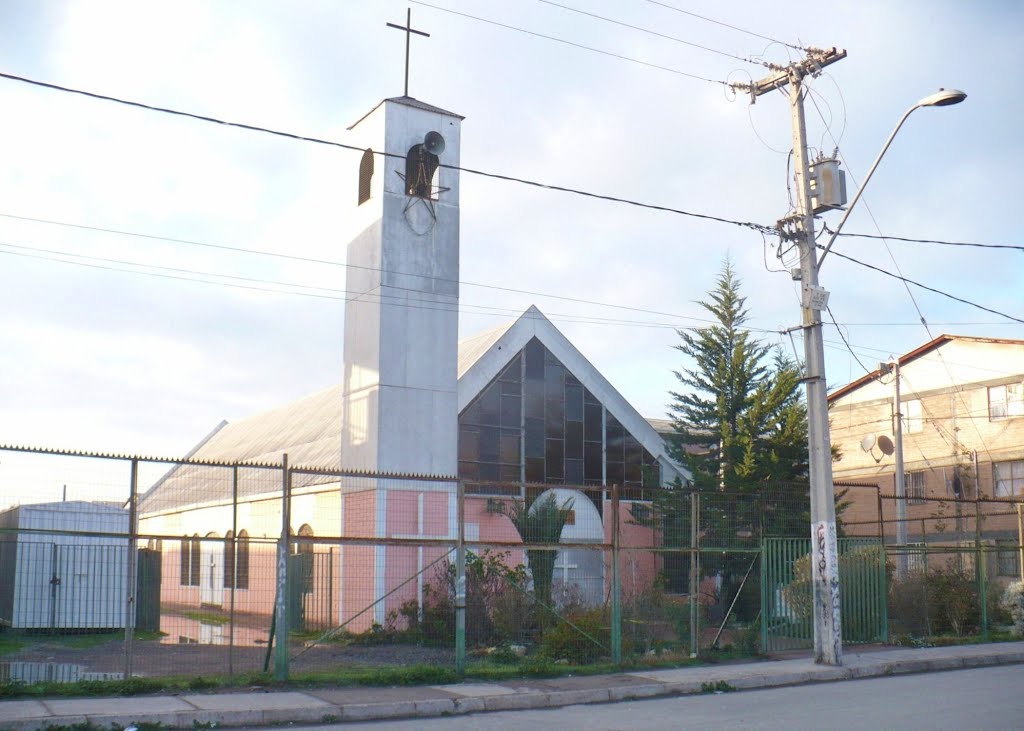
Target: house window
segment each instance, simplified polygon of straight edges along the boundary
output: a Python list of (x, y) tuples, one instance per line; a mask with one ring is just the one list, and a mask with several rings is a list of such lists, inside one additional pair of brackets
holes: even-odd
[(904, 478), (904, 483), (906, 500), (910, 504), (918, 504), (923, 503), (926, 495), (925, 480), (926, 473), (922, 471), (905, 473)]
[(1012, 497), (1024, 495), (1024, 461), (1018, 461), (994, 463), (994, 497)]
[(922, 407), (922, 402), (918, 399), (902, 402), (900, 407), (902, 428), (905, 433), (918, 433), (923, 430)]
[(996, 539), (997, 553), (997, 575), (1003, 577), (1008, 577), (1019, 578), (1021, 575), (1020, 568), (1020, 552), (1016, 541), (1009, 539)]
[(906, 545), (907, 555), (907, 571), (913, 573), (917, 573), (925, 571), (926, 567), (926, 544), (922, 543), (912, 543), (908, 542)]
[(989, 403), (989, 414), (991, 420), (1024, 416), (1024, 383), (1012, 383), (998, 386), (989, 387), (988, 391)]
[(179, 585), (184, 586), (198, 586), (200, 582), (200, 541), (197, 533), (191, 538), (185, 536), (181, 539), (180, 544)]

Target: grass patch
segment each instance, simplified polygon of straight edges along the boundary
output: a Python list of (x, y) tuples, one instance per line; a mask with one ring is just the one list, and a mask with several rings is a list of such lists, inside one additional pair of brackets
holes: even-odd
[(22, 636), (10, 636), (0, 635), (0, 655), (2, 655), (16, 652), (24, 647), (28, 642)]
[[(121, 642), (124, 638), (124, 631), (105, 631), (103, 632), (85, 632), (61, 634), (55, 633), (35, 633), (19, 632), (0, 634), (0, 656), (15, 653), (27, 647), (58, 647), (76, 650), (88, 650), (112, 642)], [(167, 634), (162, 632), (136, 630), (133, 636), (136, 641), (151, 641), (158, 640)]]
[(336, 687), (371, 686), (400, 686), (450, 684), (462, 680), (501, 681), (527, 677), (546, 678), (574, 675), (593, 675), (656, 667), (676, 667), (701, 663), (696, 661), (662, 662), (638, 660), (617, 666), (609, 662), (580, 666), (554, 663), (548, 660), (527, 658), (517, 665), (505, 665), (483, 661), (471, 663), (461, 679), (453, 667), (423, 664), (385, 667), (353, 666), (327, 671), (295, 673), (287, 683), (276, 683), (270, 673), (251, 673), (232, 676), (158, 677), (138, 677), (127, 680), (81, 681), (73, 683), (46, 682), (31, 684), (16, 682), (0, 682), (0, 699), (44, 697), (102, 697), (252, 687), (313, 687), (327, 685)]
[(958, 636), (949, 634), (929, 636), (918, 636), (911, 634), (894, 634), (890, 641), (892, 645), (907, 647), (939, 647), (1006, 642), (1020, 641), (1020, 639), (1007, 630), (991, 630), (987, 636), (979, 634)]
[(186, 618), (191, 619), (205, 624), (220, 625), (226, 624), (231, 621), (229, 616), (221, 613), (201, 611), (185, 611), (180, 615)]

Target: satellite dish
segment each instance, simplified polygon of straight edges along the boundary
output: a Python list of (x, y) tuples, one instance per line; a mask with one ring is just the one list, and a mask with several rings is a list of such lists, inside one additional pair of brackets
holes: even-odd
[(892, 441), (889, 437), (883, 435), (878, 437), (877, 441), (877, 445), (884, 455), (889, 456), (894, 453), (894, 445)]
[(869, 433), (863, 437), (860, 443), (861, 448), (863, 452), (869, 453), (874, 447), (876, 443), (876, 437), (874, 433)]
[(426, 151), (438, 157), (445, 149), (445, 141), (442, 135), (435, 131), (430, 131), (425, 134), (423, 145)]

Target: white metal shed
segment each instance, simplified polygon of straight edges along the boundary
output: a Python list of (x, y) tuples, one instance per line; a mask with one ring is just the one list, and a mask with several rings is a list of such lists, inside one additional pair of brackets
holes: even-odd
[(111, 629), (124, 627), (127, 591), (128, 511), (116, 505), (82, 500), (16, 506), (0, 513), (0, 624), (23, 629)]

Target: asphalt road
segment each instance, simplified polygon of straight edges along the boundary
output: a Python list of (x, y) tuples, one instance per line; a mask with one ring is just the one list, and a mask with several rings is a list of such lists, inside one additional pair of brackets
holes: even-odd
[[(308, 727), (309, 731), (368, 729), (404, 731), (439, 731), (528, 729), (532, 731), (582, 729), (589, 731), (639, 731), (649, 729), (884, 729), (939, 731), (945, 729), (1024, 729), (1024, 665), (1015, 665), (761, 690), (537, 710), (486, 713), (463, 716)], [(290, 726), (291, 731), (305, 730)]]

